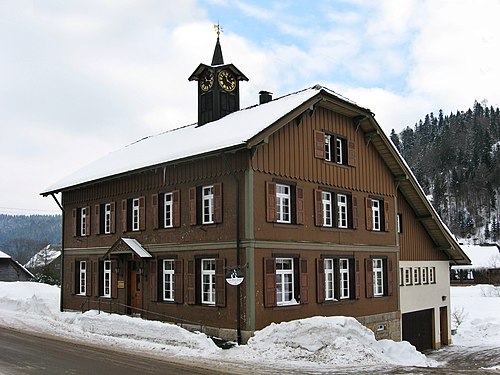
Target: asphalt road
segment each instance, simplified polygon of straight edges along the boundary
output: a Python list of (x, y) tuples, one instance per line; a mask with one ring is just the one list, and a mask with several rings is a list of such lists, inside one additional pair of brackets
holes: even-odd
[(214, 370), (200, 368), (188, 363), (184, 364), (174, 363), (125, 352), (116, 351), (60, 340), (56, 338), (32, 334), (22, 331), (13, 330), (0, 326), (0, 374), (4, 375), (35, 374), (89, 374), (96, 375), (100, 374), (111, 375), (144, 374), (173, 374), (177, 375), (190, 374), (214, 374)]

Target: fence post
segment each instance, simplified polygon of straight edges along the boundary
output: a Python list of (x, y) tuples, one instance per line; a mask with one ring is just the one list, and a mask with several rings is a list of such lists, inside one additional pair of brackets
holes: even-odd
[(98, 314), (100, 314), (101, 310), (101, 301), (102, 300), (98, 299)]

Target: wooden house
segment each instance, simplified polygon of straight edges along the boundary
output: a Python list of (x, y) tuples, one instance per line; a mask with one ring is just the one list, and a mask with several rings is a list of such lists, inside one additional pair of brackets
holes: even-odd
[(24, 267), (20, 263), (16, 261), (9, 255), (1, 251), (0, 252), (0, 281), (28, 281), (34, 277), (34, 275)]
[[(372, 113), (326, 88), (316, 86), (273, 100), (270, 93), (261, 91), (259, 105), (239, 110), (239, 83), (248, 79), (233, 65), (224, 63), (218, 39), (212, 65), (201, 64), (188, 79), (198, 82), (198, 123), (146, 138), (108, 155), (48, 188), (42, 194), (46, 196), (61, 192), (64, 211), (62, 308), (75, 310), (100, 307), (124, 313), (139, 313), (146, 318), (182, 322), (217, 336), (245, 341), (254, 332), (272, 323), (320, 315), (342, 315), (355, 317), (382, 338), (402, 339), (401, 313), (432, 309), (433, 314), (443, 308), (449, 323), (449, 279), (441, 274), (449, 264), (466, 264), (468, 260), (432, 208), (408, 167), (377, 123)], [(424, 263), (436, 276), (429, 290), (436, 298), (409, 306), (400, 303), (409, 288), (399, 286), (399, 268), (403, 261)], [(449, 324), (445, 324), (440, 335), (431, 332), (434, 348), (449, 341)], [(232, 281), (243, 277), (243, 283), (234, 286)], [(398, 223), (403, 225), (403, 233), (398, 233)]]
[(461, 245), (462, 249), (471, 261), (471, 265), (455, 265), (450, 268), (450, 279), (451, 285), (465, 285), (488, 284), (496, 285), (500, 284), (500, 246), (495, 243), (491, 244), (471, 245)]

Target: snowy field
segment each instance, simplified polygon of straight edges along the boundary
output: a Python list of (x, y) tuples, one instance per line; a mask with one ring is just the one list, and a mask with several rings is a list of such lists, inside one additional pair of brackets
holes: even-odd
[[(192, 333), (174, 325), (124, 316), (89, 311), (85, 313), (59, 311), (59, 288), (43, 284), (26, 282), (0, 282), (0, 325), (45, 334), (58, 336), (93, 345), (113, 347), (171, 359), (186, 360), (216, 364), (221, 368), (238, 367), (242, 369), (252, 369), (251, 373), (280, 373), (291, 372), (312, 373), (350, 372), (390, 369), (406, 366), (427, 368), (438, 366), (438, 362), (428, 359), (407, 342), (398, 343), (388, 340), (376, 341), (372, 332), (359, 324), (355, 319), (343, 317), (318, 317), (271, 325), (260, 331), (245, 345), (227, 350), (220, 349), (204, 334)], [(461, 322), (453, 339), (457, 346), (500, 346), (500, 297), (496, 296), (499, 291), (489, 287), (452, 287), (452, 311), (458, 310), (457, 316)]]

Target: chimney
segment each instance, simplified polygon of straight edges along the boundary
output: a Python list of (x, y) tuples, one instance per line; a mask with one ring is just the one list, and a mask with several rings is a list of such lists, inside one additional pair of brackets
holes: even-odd
[(259, 92), (259, 104), (264, 104), (268, 102), (272, 101), (272, 93), (267, 91), (262, 90), (262, 91)]

